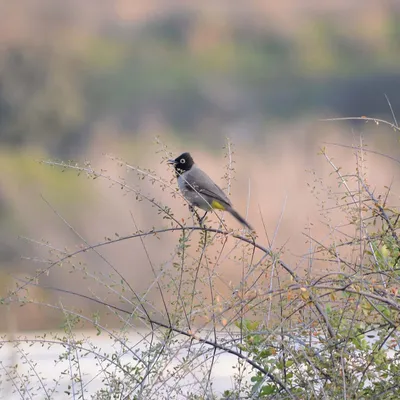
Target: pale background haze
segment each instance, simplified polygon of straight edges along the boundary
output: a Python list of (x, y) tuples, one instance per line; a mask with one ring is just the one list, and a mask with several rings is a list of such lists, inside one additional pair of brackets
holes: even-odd
[[(12, 287), (14, 278), (31, 274), (42, 265), (35, 261), (49, 258), (49, 247), (33, 242), (44, 242), (55, 248), (73, 250), (83, 244), (57, 214), (61, 216), (92, 245), (108, 237), (123, 236), (141, 230), (168, 225), (146, 201), (137, 202), (133, 194), (125, 193), (105, 179), (94, 180), (42, 164), (39, 160), (89, 161), (95, 169), (140, 189), (145, 194), (170, 207), (177, 217), (191, 219), (183, 200), (147, 180), (140, 181), (134, 173), (109, 156), (113, 155), (132, 165), (150, 169), (176, 187), (172, 171), (165, 163), (164, 144), (174, 156), (189, 150), (200, 166), (222, 186), (226, 188), (227, 137), (233, 147), (234, 170), (230, 196), (235, 206), (244, 215), (249, 207), (248, 220), (257, 229), (260, 242), (267, 245), (262, 218), (270, 240), (279, 225), (273, 248), (285, 247), (285, 259), (298, 264), (308, 247), (304, 233), (310, 229), (324, 237), (325, 228), (318, 191), (318, 177), (335, 185), (331, 167), (319, 152), (325, 145), (337, 165), (351, 173), (356, 169), (352, 149), (329, 145), (324, 142), (358, 145), (361, 139), (371, 149), (395, 157), (400, 156), (397, 134), (387, 126), (362, 122), (327, 122), (320, 119), (365, 116), (393, 120), (386, 94), (396, 114), (400, 109), (400, 5), (399, 1), (336, 1), (290, 0), (276, 2), (254, 1), (216, 1), (194, 2), (166, 0), (141, 1), (109, 0), (24, 0), (19, 2), (1, 1), (0, 6), (0, 251), (1, 296)], [(151, 284), (153, 277), (140, 241), (127, 241), (101, 249), (102, 253), (140, 292)], [(365, 173), (372, 186), (380, 190), (392, 184), (392, 205), (397, 203), (399, 176), (397, 163), (367, 152)], [(43, 307), (15, 307), (12, 322), (0, 317), (1, 331), (11, 322), (18, 329), (41, 329), (58, 327), (61, 318)], [(62, 267), (58, 267), (38, 283), (84, 292), (101, 290)], [(145, 240), (155, 268), (167, 262), (175, 248), (178, 233)], [(107, 265), (93, 255), (84, 255), (88, 270), (107, 272)], [(226, 283), (241, 277), (233, 262), (223, 266)], [(59, 294), (35, 288), (41, 301), (57, 301)], [(225, 220), (230, 228), (241, 229), (228, 215)], [(340, 214), (332, 211), (332, 219), (340, 224)], [(95, 307), (79, 300), (80, 307)], [(216, 218), (211, 216), (210, 223), (217, 224)]]

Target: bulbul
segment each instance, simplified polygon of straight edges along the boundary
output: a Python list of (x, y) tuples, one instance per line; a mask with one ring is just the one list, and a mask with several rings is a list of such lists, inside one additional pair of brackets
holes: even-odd
[(231, 201), (219, 187), (213, 182), (211, 178), (196, 165), (191, 155), (187, 151), (175, 159), (167, 161), (174, 166), (179, 187), (184, 197), (188, 202), (190, 207), (197, 207), (207, 212), (213, 209), (223, 210), (228, 212), (232, 215), (242, 224), (252, 231), (253, 229), (239, 213), (233, 209)]

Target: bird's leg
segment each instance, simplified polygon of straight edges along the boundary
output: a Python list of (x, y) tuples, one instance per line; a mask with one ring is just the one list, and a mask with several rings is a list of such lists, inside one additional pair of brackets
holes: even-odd
[(197, 220), (201, 226), (202, 223), (202, 220), (197, 212), (194, 208), (193, 206), (189, 205), (189, 211), (195, 215)]
[(203, 225), (203, 221), (204, 221), (208, 212), (209, 211), (206, 211), (203, 216), (199, 221), (199, 224), (202, 225)]

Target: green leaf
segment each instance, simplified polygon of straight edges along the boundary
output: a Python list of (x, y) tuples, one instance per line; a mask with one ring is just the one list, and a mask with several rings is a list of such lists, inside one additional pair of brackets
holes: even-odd
[(272, 394), (276, 392), (276, 387), (272, 385), (265, 385), (267, 386), (263, 386), (260, 392), (260, 395), (268, 395)]

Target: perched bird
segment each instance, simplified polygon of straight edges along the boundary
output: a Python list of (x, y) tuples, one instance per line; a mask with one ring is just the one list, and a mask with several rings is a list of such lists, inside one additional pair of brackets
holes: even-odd
[(231, 202), (222, 190), (213, 182), (211, 178), (196, 165), (191, 155), (187, 151), (175, 159), (167, 161), (174, 166), (179, 187), (184, 197), (188, 202), (190, 208), (197, 207), (207, 212), (213, 209), (223, 210), (228, 212), (232, 215), (242, 224), (252, 231), (253, 229), (239, 213), (233, 209)]

